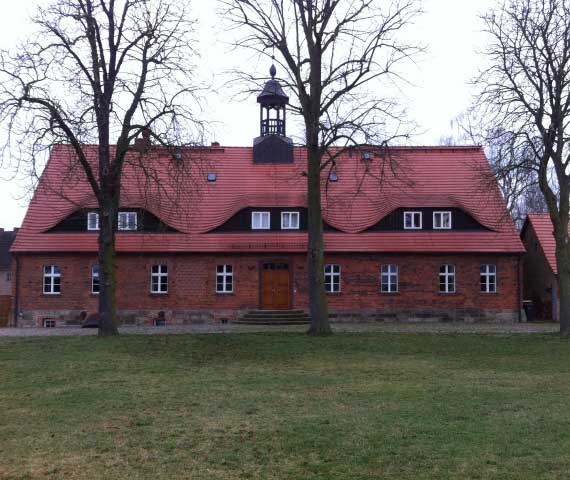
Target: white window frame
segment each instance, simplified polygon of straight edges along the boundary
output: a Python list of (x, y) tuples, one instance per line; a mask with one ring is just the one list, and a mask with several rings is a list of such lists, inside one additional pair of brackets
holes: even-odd
[[(252, 211), (251, 218), (251, 230), (269, 230), (271, 227), (271, 216), (269, 211)], [(259, 219), (259, 224), (256, 226), (255, 218), (258, 217)], [(267, 227), (263, 226), (264, 224), (264, 218), (268, 219), (267, 220)]]
[[(403, 225), (405, 230), (418, 230), (422, 229), (423, 220), (423, 216), (421, 211), (404, 211), (403, 221)], [(412, 220), (411, 225), (413, 226), (406, 226), (406, 218), (407, 214), (412, 216)], [(419, 216), (419, 226), (416, 225), (414, 221), (416, 215)]]
[[(62, 277), (60, 268), (56, 265), (47, 265), (43, 267), (43, 295), (61, 295), (61, 277)], [(56, 282), (59, 287), (59, 291), (55, 291)], [(49, 280), (49, 284), (46, 285), (46, 280)], [(45, 286), (49, 286), (48, 291)]]
[[(443, 294), (451, 294), (456, 293), (456, 272), (455, 265), (451, 264), (445, 264), (440, 266), (438, 278), (439, 278), (439, 292)], [(450, 289), (450, 282), (452, 287)], [(444, 287), (442, 290), (442, 285)], [(452, 282), (451, 284), (450, 279)]]
[[(436, 230), (448, 230), (452, 229), (452, 212), (450, 211), (434, 211), (433, 214), (433, 229)], [(444, 215), (448, 215), (449, 217), (449, 226), (443, 226), (443, 221)], [(436, 217), (439, 216), (440, 220), (440, 226), (436, 226)]]
[[(398, 265), (392, 264), (385, 264), (381, 265), (380, 274), (380, 287), (381, 293), (398, 293), (399, 289), (399, 269)], [(383, 289), (386, 284), (387, 289)], [(384, 282), (385, 278), (388, 281)], [(391, 288), (395, 286), (394, 290)]]
[[(123, 212), (118, 212), (118, 231), (136, 231), (138, 228), (138, 216), (136, 211), (127, 211)], [(129, 228), (130, 223), (129, 218), (130, 216), (134, 216), (134, 228)]]
[(46, 318), (42, 320), (42, 327), (45, 328), (55, 328), (57, 324), (56, 325), (56, 320), (52, 318)]
[[(99, 213), (97, 212), (88, 212), (87, 215), (87, 230), (90, 231), (99, 231), (100, 229), (100, 220)], [(92, 226), (92, 221), (93, 217), (95, 220), (94, 224), (96, 225)]]
[[(490, 293), (492, 294), (497, 293), (497, 268), (496, 264), (482, 264), (480, 268), (480, 288), (481, 293)], [(491, 291), (491, 285), (494, 285), (494, 289)], [(491, 278), (493, 278), (495, 282), (491, 282)]]
[(233, 288), (234, 284), (233, 267), (231, 264), (220, 264), (216, 266), (216, 293), (221, 294), (228, 294), (233, 293), (234, 289)]
[[(155, 264), (151, 266), (151, 271), (150, 292), (157, 295), (166, 294), (168, 293), (168, 266), (165, 264)], [(165, 284), (166, 288), (164, 291), (161, 287)], [(156, 282), (154, 281), (156, 278)]]
[[(324, 279), (325, 289), (326, 293), (341, 293), (341, 266), (338, 264), (326, 264), (324, 268)], [(327, 277), (330, 277), (330, 279), (327, 283)], [(336, 284), (336, 289), (334, 288)]]
[[(300, 230), (300, 213), (297, 211), (286, 211), (281, 213), (281, 230)], [(285, 226), (285, 219), (289, 216), (289, 226)], [(291, 221), (295, 218), (296, 220), (296, 226), (292, 226), (293, 222)]]
[[(96, 264), (92, 266), (91, 271), (91, 294), (95, 295), (99, 295), (100, 291), (100, 265)], [(95, 285), (97, 285), (97, 291), (95, 291)]]

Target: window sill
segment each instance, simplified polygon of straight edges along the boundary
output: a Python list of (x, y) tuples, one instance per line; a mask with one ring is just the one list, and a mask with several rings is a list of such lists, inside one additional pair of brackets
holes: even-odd
[(392, 296), (394, 295), (398, 295), (402, 292), (397, 291), (395, 292), (384, 292), (380, 291), (379, 293), (382, 295), (387, 295)]
[(230, 296), (235, 295), (235, 292), (217, 292), (216, 290), (215, 294), (217, 295), (224, 296)]
[(43, 295), (48, 297), (59, 296), (61, 295), (61, 292), (57, 293), (48, 293), (44, 292)]
[(439, 295), (446, 296), (455, 295), (458, 293), (456, 292), (439, 292), (438, 291)]
[(154, 297), (155, 296), (167, 296), (170, 294), (167, 292), (149, 292), (149, 295)]
[(327, 296), (328, 295), (337, 296), (342, 294), (342, 292), (325, 292)]

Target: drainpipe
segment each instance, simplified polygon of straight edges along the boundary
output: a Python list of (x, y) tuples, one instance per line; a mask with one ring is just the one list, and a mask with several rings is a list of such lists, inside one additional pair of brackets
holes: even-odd
[(523, 307), (523, 295), (521, 278), (523, 273), (522, 270), (522, 262), (523, 256), (519, 254), (518, 259), (518, 266), (517, 283), (519, 300), (518, 311), (518, 323), (522, 323), (522, 314), (521, 310)]
[(16, 255), (14, 255), (15, 265), (16, 263), (15, 282), (14, 308), (13, 326), (16, 327), (18, 326), (19, 310), (19, 305), (20, 301), (19, 297), (20, 285), (20, 266), (19, 257)]

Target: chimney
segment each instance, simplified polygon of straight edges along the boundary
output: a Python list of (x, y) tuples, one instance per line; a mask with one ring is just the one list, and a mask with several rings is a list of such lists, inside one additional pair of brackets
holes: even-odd
[(214, 142), (211, 142), (211, 147), (220, 147), (220, 143), (216, 141), (212, 141)]
[(150, 129), (146, 128), (144, 128), (141, 133), (140, 137), (135, 139), (135, 146), (140, 147), (149, 147), (151, 144), (151, 133)]
[(4, 233), (4, 228), (0, 228), (0, 233)]

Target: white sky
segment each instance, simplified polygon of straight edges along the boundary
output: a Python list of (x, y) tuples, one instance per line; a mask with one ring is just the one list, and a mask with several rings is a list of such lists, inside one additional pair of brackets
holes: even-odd
[[(426, 46), (427, 51), (410, 71), (412, 86), (403, 86), (409, 119), (419, 125), (417, 134), (409, 143), (420, 145), (438, 144), (441, 137), (450, 133), (450, 121), (469, 106), (473, 92), (468, 82), (475, 76), (483, 60), (478, 53), (484, 47), (485, 37), (480, 31), (483, 26), (478, 16), (496, 4), (498, 0), (423, 0), (424, 14), (418, 18), (410, 34), (411, 40)], [(198, 29), (200, 61), (200, 74), (203, 80), (216, 82), (223, 72), (237, 66), (244, 69), (244, 62), (250, 62), (253, 69), (264, 75), (270, 66), (228, 52), (224, 42), (224, 33), (220, 32), (215, 0), (192, 0), (193, 14), (198, 18)], [(217, 140), (223, 145), (252, 145), (252, 140), (258, 133), (258, 109), (254, 98), (236, 100), (213, 91), (206, 96), (203, 106), (205, 116), (212, 124), (213, 135), (208, 140)], [(25, 188), (27, 184), (25, 177), (14, 179), (12, 170), (0, 170), (0, 228), (10, 229), (20, 225), (26, 210), (28, 199)], [(25, 39), (29, 26), (29, 18), (34, 12), (39, 0), (20, 0), (16, 2), (3, 2), (0, 20), (0, 48), (14, 48), (18, 39)]]

